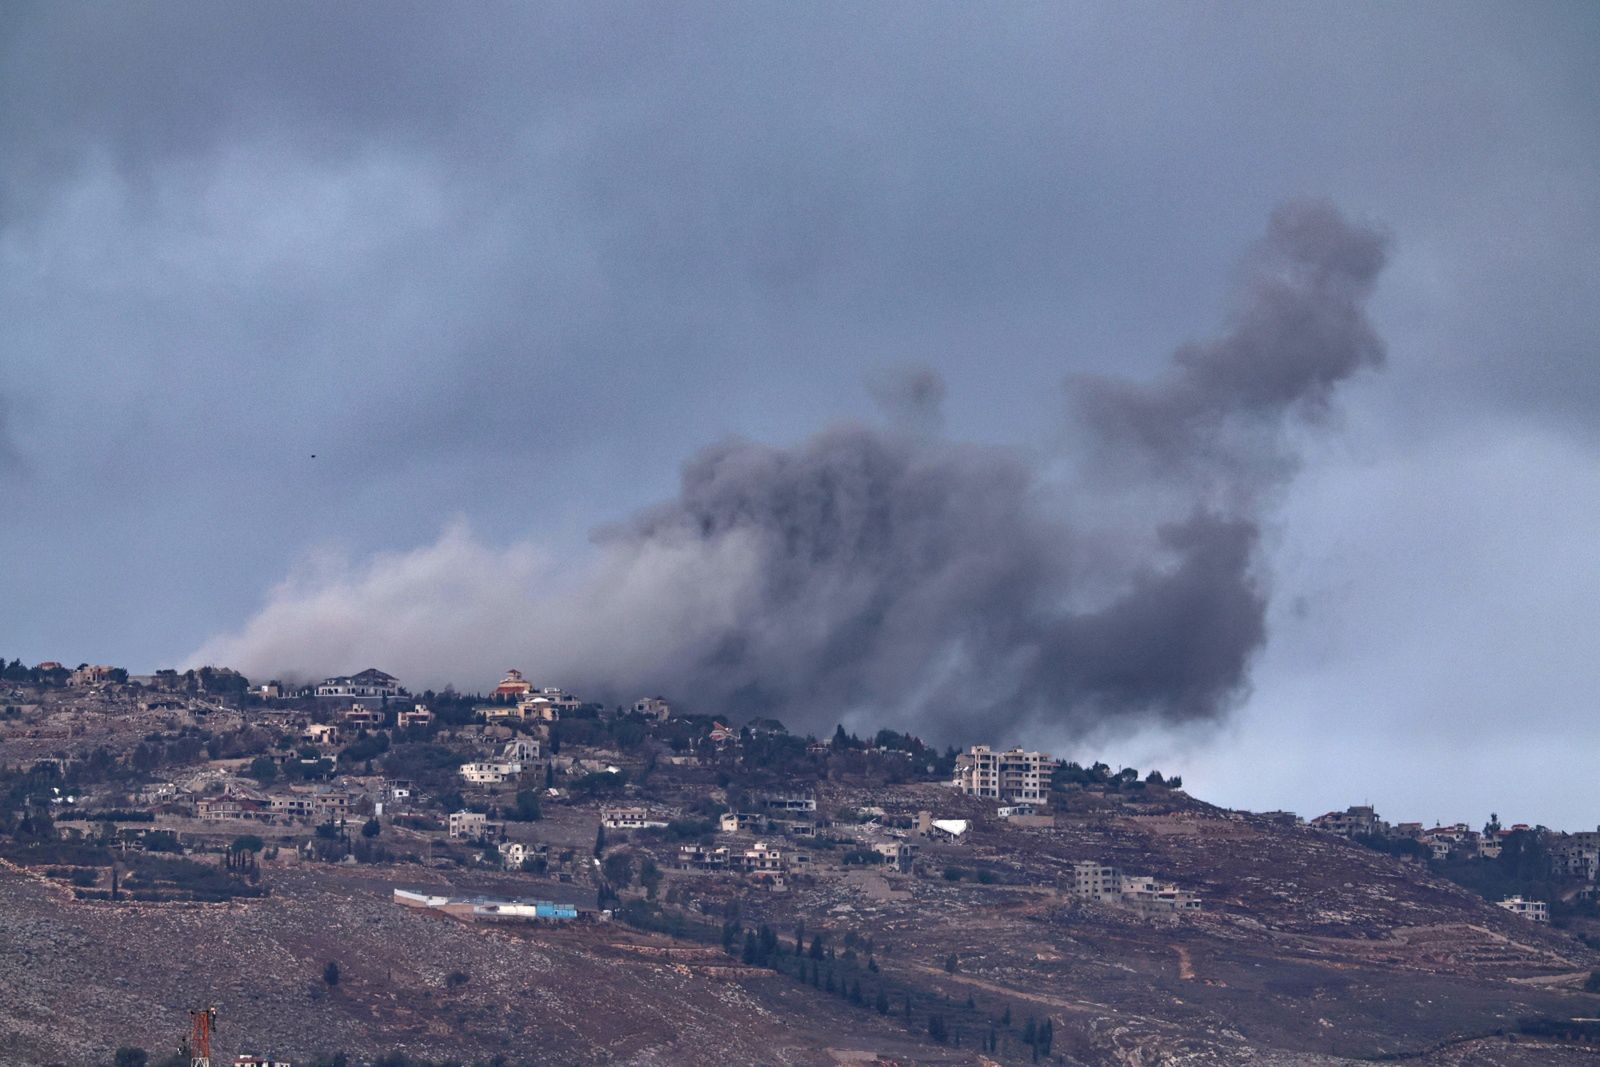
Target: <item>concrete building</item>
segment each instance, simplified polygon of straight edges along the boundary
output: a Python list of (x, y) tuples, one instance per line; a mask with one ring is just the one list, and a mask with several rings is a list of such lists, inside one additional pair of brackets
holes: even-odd
[(322, 745), (338, 745), (340, 738), (340, 731), (338, 725), (313, 723), (307, 725), (301, 736), (301, 740), (311, 744)]
[(1343, 812), (1328, 812), (1311, 820), (1310, 825), (1315, 828), (1344, 837), (1369, 836), (1381, 835), (1388, 827), (1377, 816), (1374, 809), (1367, 805), (1349, 807)]
[(582, 707), (583, 702), (559, 687), (552, 687), (548, 686), (539, 688), (538, 696), (558, 711), (574, 711)]
[(506, 842), (499, 845), (499, 851), (502, 863), (508, 869), (519, 869), (525, 861), (537, 858), (548, 851), (546, 845), (522, 842)]
[(1549, 908), (1547, 902), (1527, 900), (1518, 895), (1502, 900), (1496, 903), (1501, 908), (1535, 922), (1542, 923), (1549, 923)]
[(1120, 879), (1121, 904), (1148, 913), (1162, 913), (1198, 910), (1201, 902), (1194, 893), (1184, 890), (1172, 883), (1162, 882), (1148, 876), (1138, 875), (1123, 875)]
[(498, 824), (490, 822), (486, 814), (463, 810), (449, 814), (448, 820), (448, 837), (453, 838), (477, 838), (486, 836), (493, 830), (498, 829)]
[(817, 802), (814, 794), (807, 792), (764, 793), (757, 798), (757, 805), (767, 811), (776, 811), (790, 813), (815, 813), (817, 809)]
[(1120, 898), (1120, 874), (1117, 868), (1094, 861), (1079, 861), (1073, 865), (1072, 894), (1080, 898), (1100, 902), (1109, 902)]
[(660, 722), (667, 722), (671, 716), (671, 708), (668, 702), (660, 696), (643, 698), (638, 700), (632, 705), (631, 710), (634, 714)]
[(995, 752), (989, 746), (975, 745), (958, 756), (952, 783), (956, 788), (969, 795), (1015, 804), (1024, 803), (1040, 804), (1048, 802), (1051, 778), (1057, 763), (1048, 753), (1027, 751), (1017, 748), (1004, 752)]
[(113, 680), (117, 668), (106, 665), (86, 665), (71, 672), (66, 683), (70, 687), (89, 686), (103, 683)]
[(358, 703), (353, 705), (342, 714), (341, 719), (344, 726), (348, 729), (354, 731), (364, 729), (376, 729), (382, 725), (384, 716), (381, 710)]
[(724, 870), (732, 865), (732, 851), (726, 846), (710, 847), (699, 844), (685, 844), (678, 849), (677, 866), (683, 869), (714, 870)]
[(1072, 894), (1078, 898), (1100, 903), (1126, 907), (1146, 913), (1160, 914), (1200, 910), (1200, 900), (1195, 894), (1169, 882), (1165, 882), (1146, 875), (1126, 874), (1115, 867), (1091, 860), (1073, 864)]
[(459, 772), (462, 778), (470, 784), (481, 785), (503, 784), (516, 779), (522, 774), (522, 763), (513, 761), (495, 760), (468, 763), (461, 766)]
[(412, 708), (399, 711), (397, 717), (397, 724), (400, 729), (406, 729), (431, 726), (435, 718), (434, 714), (428, 706), (418, 703)]
[(753, 813), (747, 813), (725, 812), (719, 818), (719, 831), (726, 833), (753, 832), (764, 828), (767, 821), (764, 815)]
[(911, 871), (917, 846), (905, 841), (891, 841), (872, 845), (873, 851), (884, 858), (885, 864), (902, 873)]
[(504, 745), (501, 754), (501, 758), (508, 761), (527, 762), (538, 758), (540, 754), (540, 743), (538, 739), (522, 738), (513, 738)]

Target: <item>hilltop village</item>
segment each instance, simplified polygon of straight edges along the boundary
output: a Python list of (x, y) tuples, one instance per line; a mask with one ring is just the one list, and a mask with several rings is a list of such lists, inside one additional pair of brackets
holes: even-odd
[[(867, 741), (838, 730), (831, 738), (794, 737), (776, 720), (761, 719), (736, 727), (718, 718), (679, 714), (659, 695), (611, 708), (585, 702), (557, 687), (537, 686), (513, 668), (486, 695), (410, 694), (388, 673), (374, 668), (295, 690), (274, 682), (254, 686), (227, 668), (133, 677), (114, 667), (46, 663), (26, 671), (28, 685), (9, 683), (0, 727), (14, 761), (6, 770), (30, 783), (18, 833), (112, 848), (118, 853), (237, 854), (253, 873), (259, 863), (408, 861), (434, 867), (491, 866), (599, 888), (602, 902), (621, 904), (620, 891), (637, 881), (652, 902), (667, 870), (735, 875), (744, 887), (768, 891), (873, 871), (984, 877), (955, 865), (975, 816), (1030, 830), (1053, 827), (1052, 790), (1096, 780), (1163, 793), (1182, 781), (1062, 764), (1046, 753), (975, 746), (938, 752), (914, 737), (883, 731)], [(1084, 859), (1075, 866), (1069, 888), (1084, 899), (1154, 913), (1197, 909), (1198, 896), (1169, 882)], [(861, 783), (873, 804), (829, 806), (817, 785), (827, 778)], [(608, 835), (637, 855), (638, 871), (606, 863)], [(895, 785), (942, 785), (915, 811)], [(84, 899), (109, 898), (112, 886), (104, 879), (74, 889)], [(593, 836), (593, 848), (560, 847), (550, 832), (559, 823), (569, 846)], [(133, 743), (121, 752), (106, 743), (109, 731)], [(586, 909), (585, 917), (610, 917), (612, 909)]]
[[(1258, 980), (1291, 988), (1328, 955), (1352, 951), (1380, 987), (1392, 971), (1534, 983), (1391, 1032), (1315, 1014), (1283, 1036), (1287, 1015), (1211, 1028), (1217, 1056), (1266, 1038), (1302, 1052), (1390, 1051), (1460, 1038), (1543, 1041), (1582, 1012), (1565, 1001), (1600, 988), (1600, 922), (1594, 918), (1600, 833), (1562, 834), (1540, 827), (1387, 825), (1367, 806), (1316, 817), (1223, 811), (1187, 797), (1178, 778), (981, 744), (938, 750), (907, 734), (796, 736), (773, 718), (736, 723), (690, 712), (658, 694), (607, 707), (511, 670), (481, 693), (411, 692), (377, 668), (303, 687), (255, 683), (224, 667), (134, 677), (116, 667), (0, 664), (0, 866), (23, 912), (48, 900), (93, 924), (115, 916), (156, 925), (203, 914), (224, 939), (272, 909), (314, 908), (335, 930), (283, 948), (268, 967), (295, 971), (296, 992), (273, 1014), (260, 989), (226, 980), (258, 1043), (238, 1037), (239, 1062), (318, 1062), (336, 1047), (370, 1051), (375, 1038), (311, 1027), (301, 997), (322, 1012), (350, 1012), (360, 989), (416, 1025), (410, 1052), (520, 1062), (514, 1039), (426, 1020), (488, 995), (479, 963), (439, 964), (403, 951), (434, 924), (379, 938), (392, 923), (445, 922), (458, 929), (436, 955), (482, 953), (509, 936), (580, 955), (586, 972), (634, 982), (642, 969), (808, 1001), (782, 1009), (833, 1032), (842, 1024), (812, 1017), (833, 1001), (875, 1056), (893, 1062), (1125, 1062), (1174, 1040), (1160, 1011), (1191, 1013)], [(167, 1014), (226, 996), (175, 977)], [(625, 1060), (629, 1055), (575, 1036), (571, 1062)], [(1239, 953), (1290, 967), (1298, 977), (1245, 977)], [(47, 1042), (8, 1004), (14, 1040)], [(1190, 988), (1159, 1011), (1149, 997), (1166, 982)], [(1064, 992), (1101, 971), (1097, 996), (1081, 1000)], [(681, 1017), (649, 1040), (684, 1042)], [(1085, 1017), (1103, 1010), (1123, 1021), (1110, 1029)], [(159, 1048), (156, 1012), (140, 1021)], [(797, 1050), (773, 1062), (813, 1062)]]

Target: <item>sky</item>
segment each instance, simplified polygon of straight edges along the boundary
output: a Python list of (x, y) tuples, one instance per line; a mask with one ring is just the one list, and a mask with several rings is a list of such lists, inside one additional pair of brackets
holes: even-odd
[(1397, 819), (1600, 825), (1587, 754), (1600, 742), (1600, 357), (1599, 10), (1588, 4), (1232, 5), (435, 5), (11, 4), (0, 24), (0, 654), (147, 669), (212, 662), (303, 678), (379, 665), (411, 684), (483, 689), (512, 665), (547, 683), (628, 699), (642, 686), (702, 711), (779, 709), (795, 727), (911, 728), (943, 743), (1029, 743), (1071, 758), (1161, 767), (1209, 801), (1310, 814), (1367, 800)]

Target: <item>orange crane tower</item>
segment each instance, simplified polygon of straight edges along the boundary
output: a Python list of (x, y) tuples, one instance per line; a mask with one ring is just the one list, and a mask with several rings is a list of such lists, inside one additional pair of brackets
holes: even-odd
[(211, 1058), (211, 1036), (216, 1024), (217, 1010), (214, 1005), (201, 1009), (191, 1009), (189, 1013), (191, 1018), (190, 1032), (184, 1041), (180, 1052), (188, 1058), (190, 1067), (212, 1067)]

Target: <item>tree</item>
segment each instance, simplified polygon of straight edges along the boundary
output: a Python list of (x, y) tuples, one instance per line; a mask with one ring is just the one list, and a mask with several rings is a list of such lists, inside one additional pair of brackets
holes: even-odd
[(948, 1040), (948, 1031), (943, 1015), (934, 1014), (929, 1016), (928, 1032), (931, 1039), (942, 1044)]
[(339, 983), (341, 978), (341, 974), (339, 966), (336, 961), (329, 961), (325, 966), (323, 972), (323, 979), (327, 986), (331, 988), (336, 987)]
[(646, 889), (647, 899), (655, 900), (662, 877), (661, 873), (653, 858), (646, 856), (642, 861), (639, 874), (639, 882)]
[(234, 839), (231, 846), (232, 850), (237, 853), (259, 853), (264, 847), (264, 841), (258, 835), (242, 835)]
[(363, 825), (361, 833), (363, 837), (371, 839), (379, 836), (381, 829), (381, 822), (375, 817), (366, 821)]
[(148, 1054), (142, 1047), (124, 1046), (118, 1048), (115, 1052), (113, 1060), (115, 1067), (146, 1067), (148, 1060)]
[(955, 973), (958, 966), (958, 958), (955, 953), (951, 953), (947, 958), (944, 964), (944, 968), (947, 973)]
[(874, 1002), (874, 1007), (880, 1015), (886, 1015), (889, 1008), (889, 1004), (886, 992), (881, 986), (877, 992)]
[(597, 830), (593, 853), (595, 857), (601, 856), (605, 847), (606, 842), (603, 824)]
[(263, 755), (253, 759), (249, 765), (246, 774), (264, 786), (270, 784), (278, 778), (278, 766), (269, 756)]
[(603, 865), (603, 870), (607, 880), (617, 886), (625, 887), (632, 883), (634, 870), (632, 854), (626, 852), (617, 852), (606, 858)]
[(508, 818), (518, 821), (530, 822), (541, 820), (542, 812), (537, 793), (530, 790), (519, 790), (516, 795), (514, 807), (508, 814)]

